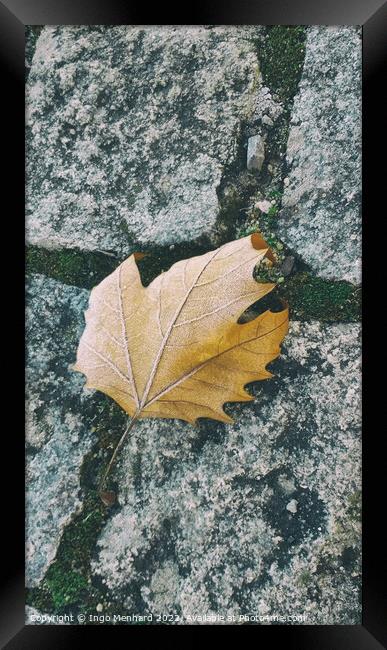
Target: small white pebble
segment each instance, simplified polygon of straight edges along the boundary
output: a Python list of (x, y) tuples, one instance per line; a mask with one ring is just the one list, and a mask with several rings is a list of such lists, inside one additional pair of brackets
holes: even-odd
[(298, 503), (297, 500), (293, 499), (287, 504), (286, 508), (288, 511), (294, 514), (297, 512), (297, 507)]
[(96, 607), (96, 611), (98, 612), (102, 612), (103, 610), (103, 605), (102, 603), (98, 603)]
[(268, 115), (264, 115), (262, 118), (262, 123), (266, 124), (268, 126), (273, 126), (273, 121)]

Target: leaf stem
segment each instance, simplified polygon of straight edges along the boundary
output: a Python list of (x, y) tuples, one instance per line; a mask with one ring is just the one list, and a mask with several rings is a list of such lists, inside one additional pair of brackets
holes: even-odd
[(137, 414), (135, 414), (128, 423), (128, 424), (117, 445), (113, 453), (109, 463), (107, 467), (100, 483), (99, 490), (101, 492), (104, 485), (119, 451), (123, 444), (127, 436), (133, 427), (137, 419)]

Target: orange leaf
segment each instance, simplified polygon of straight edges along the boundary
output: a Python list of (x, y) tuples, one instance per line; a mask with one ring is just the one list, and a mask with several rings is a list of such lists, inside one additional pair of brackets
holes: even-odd
[(87, 385), (108, 394), (133, 418), (159, 417), (182, 419), (194, 424), (199, 417), (206, 417), (225, 422), (233, 422), (223, 409), (224, 402), (247, 401), (254, 399), (243, 389), (247, 383), (271, 377), (265, 366), (279, 355), (281, 343), (288, 329), (288, 309), (278, 312), (267, 311), (247, 323), (239, 324), (237, 319), (248, 307), (274, 289), (274, 283), (257, 283), (252, 276), (254, 266), (271, 253), (266, 243), (257, 232), (250, 236), (230, 242), (211, 252), (175, 263), (167, 272), (160, 274), (146, 289), (142, 285), (134, 254), (125, 260), (116, 270), (92, 290), (86, 317), (86, 327), (80, 341), (75, 369), (87, 375)]

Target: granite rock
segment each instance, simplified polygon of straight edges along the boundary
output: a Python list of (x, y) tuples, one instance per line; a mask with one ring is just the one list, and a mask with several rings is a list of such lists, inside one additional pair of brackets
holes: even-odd
[(286, 155), (288, 168), (278, 230), (279, 236), (321, 276), (328, 279), (343, 279), (356, 283), (360, 283), (361, 171), (361, 29), (357, 27), (314, 26), (307, 29), (306, 53), (302, 76), (298, 92), (294, 100)]
[(82, 390), (84, 380), (79, 373), (72, 372), (68, 366), (75, 361), (75, 351), (84, 323), (83, 313), (88, 301), (88, 291), (65, 285), (39, 275), (33, 275), (27, 286), (26, 337), (27, 341), (27, 362), (26, 385), (27, 399), (26, 432), (26, 581), (28, 586), (37, 586), (54, 557), (64, 528), (81, 506), (79, 477), (81, 465), (93, 442), (90, 419), (86, 413), (85, 405), (91, 395)]
[(252, 171), (257, 170), (258, 172), (261, 171), (262, 167), (265, 157), (265, 148), (264, 141), (263, 137), (259, 134), (252, 136), (248, 139), (247, 158), (247, 170)]
[(112, 252), (123, 257), (133, 250), (133, 244), (168, 244), (196, 239), (204, 235), (210, 239), (216, 236), (220, 209), (217, 193), (225, 171), (234, 165), (240, 155), (242, 124), (252, 116), (257, 119), (260, 73), (254, 41), (263, 29), (258, 27), (203, 27), (65, 26), (53, 27), (45, 26), (37, 42), (27, 85), (27, 234), (29, 243), (50, 248), (71, 247)]
[(360, 360), (359, 325), (351, 324), (325, 325), (293, 322), (281, 357), (272, 365), (277, 377), (252, 386), (255, 402), (227, 407), (236, 420), (233, 426), (204, 420), (198, 429), (174, 420), (144, 420), (138, 424), (121, 455), (114, 477), (119, 486), (119, 506), (102, 531), (92, 568), (95, 576), (129, 612), (178, 615), (183, 625), (196, 616), (224, 616), (241, 623), (240, 617), (255, 614), (258, 623), (275, 622), (267, 616), (302, 616), (285, 622), (325, 624), (359, 624), (361, 619), (359, 562), (360, 420)]

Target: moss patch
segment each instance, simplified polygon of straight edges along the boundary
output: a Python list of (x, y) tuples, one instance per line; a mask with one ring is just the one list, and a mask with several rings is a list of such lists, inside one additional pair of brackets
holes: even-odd
[[(269, 128), (262, 124), (260, 128), (264, 130), (265, 144), (265, 161), (258, 179), (257, 187), (251, 186), (250, 194), (244, 205), (250, 204), (246, 210), (242, 220), (235, 215), (238, 236), (243, 236), (257, 229), (261, 232), (268, 243), (274, 250), (279, 244), (279, 250), (283, 248), (282, 243), (276, 237), (275, 232), (279, 212), (281, 208), (283, 189), (283, 181), (286, 171), (286, 152), (293, 99), (297, 91), (301, 76), (305, 57), (305, 49), (306, 31), (304, 27), (280, 26), (268, 26), (264, 39), (257, 39), (256, 44), (257, 51), (261, 66), (263, 84), (268, 87), (273, 98), (281, 103), (282, 111), (275, 121), (274, 125)], [(256, 207), (258, 202), (270, 200), (272, 204), (267, 213), (263, 213)]]
[(290, 307), (290, 318), (304, 320), (317, 320), (327, 322), (352, 322), (360, 319), (361, 305), (361, 292), (359, 288), (346, 281), (331, 281), (316, 277), (307, 272), (300, 272), (283, 282), (276, 290), (279, 296), (286, 300)]
[[(38, 273), (54, 279), (66, 284), (82, 288), (91, 289), (98, 284), (108, 275), (114, 271), (123, 259), (98, 252), (87, 252), (74, 249), (49, 250), (33, 246), (27, 248), (26, 255), (26, 274)], [(138, 264), (143, 283), (146, 285), (159, 274), (169, 268), (175, 262), (188, 257), (205, 253), (214, 248), (209, 241), (204, 239), (194, 242), (184, 242), (166, 247), (144, 245), (140, 247), (133, 246), (133, 251), (141, 249), (146, 255)]]
[(305, 28), (302, 26), (286, 26), (276, 25), (268, 28), (266, 39), (260, 52), (261, 68), (265, 84), (269, 86), (272, 91), (276, 93), (283, 102), (286, 102), (293, 98), (298, 86), (302, 71), (305, 54)]
[(105, 277), (111, 273), (118, 265), (120, 260), (100, 253), (85, 253), (81, 251), (72, 249), (56, 250), (49, 250), (32, 246), (26, 250), (26, 269), (27, 273), (37, 273), (42, 274), (67, 284), (90, 289), (97, 284)]
[(60, 609), (67, 605), (71, 605), (76, 602), (86, 594), (88, 585), (83, 575), (77, 572), (69, 570), (63, 573), (57, 563), (50, 570), (46, 580), (52, 595), (54, 606)]
[(284, 304), (288, 304), (291, 320), (309, 321), (316, 320), (329, 323), (342, 322), (356, 322), (360, 320), (361, 314), (361, 292), (359, 288), (345, 281), (330, 281), (315, 277), (307, 272), (299, 272), (288, 279), (274, 277), (275, 271), (269, 268), (265, 272), (259, 272), (257, 279), (263, 282), (278, 282), (277, 287), (249, 310), (251, 317), (262, 313), (266, 310), (279, 311), (284, 308)]

